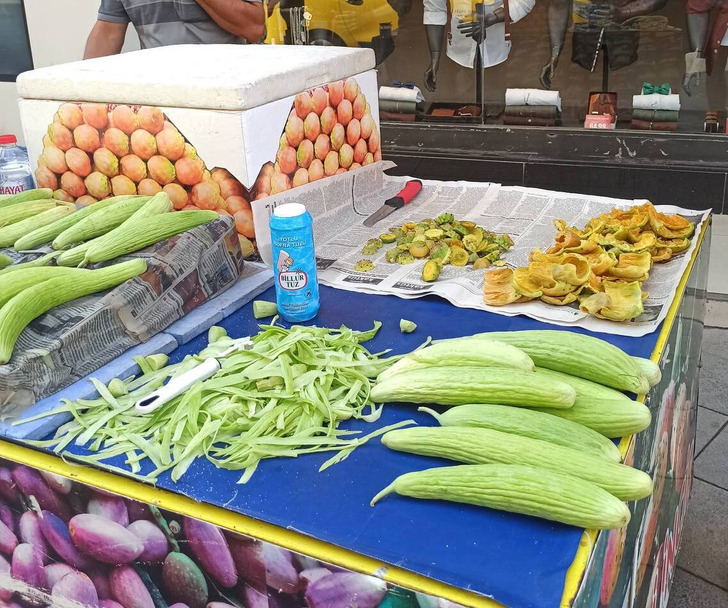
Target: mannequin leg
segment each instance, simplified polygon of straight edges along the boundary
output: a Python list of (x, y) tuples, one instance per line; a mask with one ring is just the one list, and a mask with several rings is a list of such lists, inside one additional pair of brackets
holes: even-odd
[(728, 87), (726, 81), (727, 76), (726, 71), (726, 67), (728, 59), (728, 47), (720, 47), (719, 52), (713, 65), (712, 71), (711, 75), (707, 78), (707, 93), (709, 106), (708, 110), (719, 112), (721, 123), (725, 123), (726, 117), (726, 107), (728, 104)]

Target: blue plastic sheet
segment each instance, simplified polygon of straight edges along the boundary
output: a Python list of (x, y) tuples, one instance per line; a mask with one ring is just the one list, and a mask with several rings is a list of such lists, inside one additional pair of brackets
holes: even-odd
[[(489, 596), (512, 608), (556, 608), (560, 604), (566, 572), (575, 557), (582, 530), (534, 518), (440, 501), (420, 501), (394, 495), (386, 497), (375, 507), (368, 506), (372, 497), (401, 473), (447, 464), (437, 459), (414, 456), (387, 450), (377, 439), (358, 449), (345, 461), (319, 473), (318, 468), (331, 454), (306, 455), (295, 459), (275, 459), (262, 462), (248, 484), (236, 485), (240, 473), (219, 470), (205, 460), (197, 460), (176, 485), (164, 474), (157, 483), (160, 487), (332, 543), (356, 553), (363, 554), (440, 581)], [(321, 288), (321, 309), (315, 325), (337, 327), (343, 324), (358, 330), (370, 329), (374, 319), (384, 322), (378, 336), (366, 346), (374, 351), (390, 348), (396, 353), (409, 351), (421, 344), (429, 334), (434, 339), (457, 337), (485, 331), (541, 329), (554, 327), (523, 317), (505, 317), (470, 309), (459, 309), (435, 297), (412, 300), (339, 291)], [(421, 424), (434, 424), (432, 418), (407, 405), (387, 406), (381, 420), (373, 425), (354, 423), (344, 426), (367, 431), (410, 418)], [(220, 323), (234, 338), (255, 333), (257, 328), (250, 303)], [(660, 331), (642, 338), (599, 335), (633, 355), (650, 357)], [(173, 352), (171, 362), (204, 348), (207, 336), (200, 336)], [(418, 324), (416, 332), (404, 335), (398, 330), (401, 317)], [(272, 288), (259, 299), (275, 300)], [(123, 466), (122, 458), (110, 461), (110, 465)]]

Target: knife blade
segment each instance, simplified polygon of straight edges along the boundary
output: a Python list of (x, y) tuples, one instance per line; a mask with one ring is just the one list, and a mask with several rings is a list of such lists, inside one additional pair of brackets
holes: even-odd
[(411, 202), (422, 189), (422, 182), (419, 180), (409, 180), (401, 190), (393, 197), (389, 199), (376, 211), (363, 221), (365, 227), (371, 227), (398, 209)]

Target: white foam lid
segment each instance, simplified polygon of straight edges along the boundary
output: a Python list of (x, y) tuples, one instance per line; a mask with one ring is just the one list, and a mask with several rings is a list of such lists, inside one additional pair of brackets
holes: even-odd
[(376, 67), (372, 49), (286, 45), (177, 45), (150, 49), (43, 68), (23, 73), (16, 79), (20, 98), (68, 101), (86, 101), (227, 110), (240, 110), (252, 108), (293, 95), (316, 86), (365, 72)]
[(287, 218), (297, 217), (304, 214), (306, 212), (306, 208), (303, 204), (299, 203), (288, 203), (275, 207), (273, 212), (276, 217)]

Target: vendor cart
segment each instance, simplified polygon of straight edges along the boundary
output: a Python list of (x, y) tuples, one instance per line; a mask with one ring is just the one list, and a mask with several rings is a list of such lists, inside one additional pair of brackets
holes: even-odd
[[(371, 441), (334, 466), (318, 473), (326, 455), (264, 460), (248, 484), (238, 485), (239, 472), (216, 469), (209, 461), (197, 460), (176, 484), (164, 473), (154, 486), (126, 476), (123, 456), (99, 465), (81, 464), (34, 446), (12, 429), (0, 443), (0, 520), (17, 529), (22, 509), (40, 512), (58, 525), (60, 540), (48, 553), (48, 563), (60, 561), (85, 572), (94, 582), (101, 606), (116, 608), (179, 606), (218, 608), (224, 606), (314, 608), (422, 608), (456, 606), (520, 608), (666, 606), (692, 482), (699, 367), (710, 243), (710, 224), (706, 221), (695, 237), (697, 243), (666, 318), (656, 331), (640, 338), (598, 334), (630, 354), (659, 362), (663, 380), (644, 398), (654, 418), (650, 428), (636, 436), (623, 438), (619, 446), (626, 462), (651, 474), (656, 488), (651, 498), (631, 503), (632, 518), (628, 528), (597, 533), (534, 518), (439, 501), (420, 502), (397, 496), (370, 508), (370, 498), (400, 474), (437, 460), (388, 452), (379, 441)], [(323, 288), (317, 326), (369, 329), (374, 319), (384, 323), (371, 350), (410, 351), (431, 335), (435, 340), (486, 331), (555, 328), (531, 319), (454, 307), (435, 296), (411, 300)], [(121, 522), (150, 520), (166, 532), (165, 560), (174, 554), (182, 565), (169, 575), (159, 563), (136, 562), (120, 565), (73, 563), (74, 554), (62, 552), (68, 538), (64, 520), (87, 509), (90, 500), (111, 504)], [(9, 558), (0, 545), (0, 600), (7, 605), (71, 605), (48, 595), (48, 580), (29, 583), (9, 577)], [(215, 322), (235, 338), (257, 331), (250, 303)], [(384, 408), (382, 425), (409, 419), (428, 425), (427, 415), (402, 405)], [(201, 335), (188, 341), (178, 340), (169, 361), (178, 361), (204, 347), (205, 337)], [(401, 317), (417, 322), (418, 330), (406, 335), (398, 330)], [(67, 449), (74, 455), (90, 455), (85, 448), (73, 445)], [(274, 299), (271, 288), (260, 297)]]

